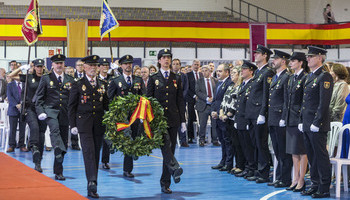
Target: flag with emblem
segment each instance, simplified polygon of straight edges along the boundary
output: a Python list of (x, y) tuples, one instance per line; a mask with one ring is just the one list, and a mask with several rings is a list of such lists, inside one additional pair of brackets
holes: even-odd
[(111, 31), (120, 26), (108, 4), (107, 0), (103, 0), (102, 3), (101, 13), (100, 24), (100, 31), (101, 39), (102, 41), (103, 37)]
[(40, 20), (39, 9), (38, 1), (36, 0), (32, 0), (27, 11), (27, 13), (25, 17), (24, 22), (22, 26), (22, 30), (21, 31), (24, 38), (24, 39), (29, 46), (33, 44), (38, 40), (38, 36), (42, 34), (42, 28)]

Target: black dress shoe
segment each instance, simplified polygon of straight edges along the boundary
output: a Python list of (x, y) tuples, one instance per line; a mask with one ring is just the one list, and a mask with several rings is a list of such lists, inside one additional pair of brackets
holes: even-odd
[(188, 143), (187, 142), (183, 142), (181, 145), (181, 147), (189, 147)]
[(221, 146), (219, 142), (215, 141), (217, 142), (213, 142), (213, 146)]
[[(291, 186), (287, 188), (286, 189), (286, 190), (293, 191), (294, 191), (294, 190), (297, 186), (297, 184), (293, 185), (295, 186)], [(305, 184), (304, 183), (304, 185), (305, 185)]]
[(276, 186), (274, 185), (280, 182), (279, 180), (274, 180), (276, 181), (270, 182), (266, 185), (271, 186)]
[(244, 171), (242, 172), (234, 175), (237, 177), (243, 177), (247, 175), (248, 173), (248, 171)]
[(97, 193), (97, 185), (95, 181), (92, 181), (88, 182), (88, 188), (87, 186), (88, 190), (88, 196), (94, 198), (99, 198), (99, 195)]
[(323, 198), (330, 197), (330, 193), (328, 192), (322, 193), (324, 192), (317, 192), (311, 195), (313, 199), (314, 198)]
[(134, 178), (134, 174), (133, 174), (130, 172), (128, 172), (124, 171), (123, 174), (123, 176), (130, 178)]
[(172, 192), (172, 190), (168, 187), (162, 186), (161, 188), (161, 192), (165, 193), (166, 194), (171, 194)]
[(204, 147), (205, 146), (204, 142), (200, 142), (199, 146), (202, 147)]
[(108, 163), (102, 163), (102, 168), (105, 169), (110, 169), (110, 167)]
[(181, 179), (180, 178), (181, 174), (182, 176), (183, 170), (180, 166), (179, 168), (174, 171), (172, 175), (175, 183), (179, 183)]
[(213, 169), (220, 169), (224, 166), (220, 164), (219, 164), (215, 166), (210, 167)]
[(252, 176), (245, 178), (249, 181), (255, 181), (260, 177), (255, 176)]
[(189, 144), (194, 144), (194, 142), (192, 138), (189, 138), (188, 141)]
[(40, 163), (36, 163), (35, 166), (35, 168), (34, 169), (39, 172), (42, 173), (43, 171), (41, 167), (41, 164)]
[(92, 198), (99, 198), (99, 197), (98, 193), (90, 192), (88, 190), (88, 196)]
[(293, 188), (293, 192), (300, 192), (305, 191), (306, 185), (306, 183), (304, 183), (303, 187), (302, 187), (298, 189), (297, 190), (296, 186), (294, 190)]
[(72, 149), (75, 150), (81, 150), (79, 146), (80, 145), (72, 145)]
[(64, 174), (55, 174), (55, 180), (59, 180), (64, 181), (65, 179), (66, 178), (62, 175)]
[(273, 186), (276, 188), (282, 188), (287, 187), (292, 183), (288, 182), (288, 183), (280, 181), (280, 182), (277, 183)]
[(233, 168), (228, 166), (224, 165), (226, 166), (224, 166), (220, 169), (218, 170), (221, 171), (229, 171)]
[(256, 179), (256, 183), (266, 183), (270, 181), (269, 178), (264, 178), (258, 177), (260, 178)]
[(37, 146), (34, 146), (31, 148), (33, 160), (34, 163), (40, 163), (41, 159), (40, 151), (39, 150)]
[(244, 175), (245, 180), (246, 179), (250, 177), (253, 177), (254, 176), (254, 172), (253, 171), (249, 171), (246, 175)]
[(317, 189), (315, 188), (310, 188), (310, 189), (302, 191), (301, 194), (303, 196), (308, 196), (313, 194), (317, 192)]

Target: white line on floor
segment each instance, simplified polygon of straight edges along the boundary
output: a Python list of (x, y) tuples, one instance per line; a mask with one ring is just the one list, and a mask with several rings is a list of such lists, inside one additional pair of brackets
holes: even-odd
[(285, 190), (281, 190), (273, 192), (267, 195), (266, 195), (259, 200), (266, 200), (273, 196), (283, 192), (288, 191), (284, 189)]

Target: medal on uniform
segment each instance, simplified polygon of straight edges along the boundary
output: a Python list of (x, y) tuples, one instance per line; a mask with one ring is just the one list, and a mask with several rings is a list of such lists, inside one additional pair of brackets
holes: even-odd
[(160, 85), (159, 84), (159, 80), (156, 80), (155, 83), (156, 86)]
[(177, 85), (176, 80), (173, 80), (174, 84), (174, 87), (177, 88)]
[(86, 90), (86, 86), (84, 85), (82, 85), (82, 90), (85, 91)]
[(313, 87), (317, 86), (316, 85), (317, 77), (315, 80), (314, 78), (314, 82), (312, 86)]
[(32, 82), (33, 83), (35, 83), (35, 79), (33, 77)]
[(103, 98), (101, 95), (100, 100), (102, 103)]
[[(260, 81), (262, 74), (260, 74), (257, 81), (258, 83)], [(271, 79), (273, 78), (268, 78), (268, 83), (272, 83), (271, 82)], [(270, 82), (269, 81), (270, 79)]]
[(50, 86), (53, 86), (53, 81), (50, 81)]
[(120, 88), (122, 87), (122, 83), (120, 81), (118, 84)]
[(300, 86), (301, 81), (299, 80), (297, 85), (297, 89), (301, 87)]
[(277, 84), (277, 89), (279, 86), (279, 84), (281, 80), (279, 80)]

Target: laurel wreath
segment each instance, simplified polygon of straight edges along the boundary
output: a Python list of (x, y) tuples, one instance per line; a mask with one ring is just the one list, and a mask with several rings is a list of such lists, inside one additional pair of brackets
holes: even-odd
[[(129, 118), (136, 108), (140, 100), (141, 95), (135, 95), (131, 93), (124, 97), (120, 96), (116, 97), (109, 105), (109, 111), (106, 112), (104, 116), (103, 122), (106, 126), (106, 138), (112, 142), (112, 148), (116, 149), (120, 151), (125, 155), (131, 156), (135, 158), (146, 155), (149, 156), (152, 152), (153, 148), (154, 149), (160, 148), (163, 144), (163, 135), (168, 134), (167, 131), (168, 126), (167, 123), (163, 108), (160, 104), (156, 99), (151, 97), (147, 97), (151, 104), (153, 111), (154, 119), (149, 123), (153, 134), (153, 138), (149, 138), (144, 131), (138, 131), (141, 132), (134, 140), (131, 136), (130, 128), (121, 131), (117, 131), (116, 123), (129, 123)], [(143, 127), (141, 123), (139, 127)]]

